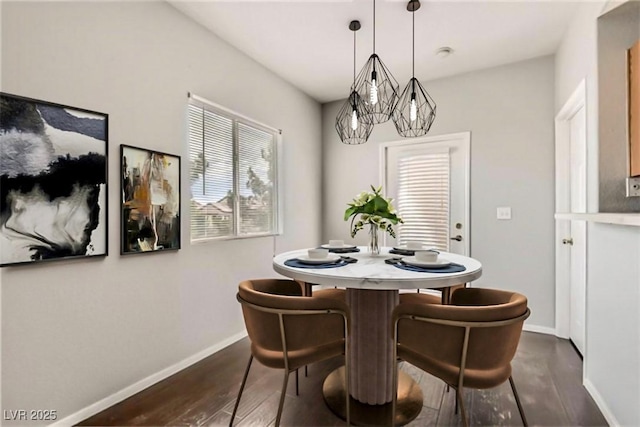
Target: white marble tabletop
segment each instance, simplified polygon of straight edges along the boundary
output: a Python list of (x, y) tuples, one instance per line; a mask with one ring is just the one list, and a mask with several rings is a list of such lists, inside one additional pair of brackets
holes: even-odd
[(408, 271), (385, 263), (385, 259), (399, 256), (389, 253), (390, 247), (382, 247), (380, 255), (374, 256), (368, 253), (366, 247), (359, 247), (361, 252), (340, 254), (358, 259), (358, 262), (335, 268), (297, 268), (284, 265), (285, 261), (307, 253), (307, 249), (294, 250), (276, 255), (273, 260), (273, 267), (275, 271), (287, 277), (315, 284), (360, 289), (390, 290), (399, 289), (434, 288), (447, 287), (472, 281), (480, 277), (482, 273), (482, 266), (480, 262), (472, 258), (448, 252), (441, 252), (439, 257), (466, 266), (466, 271), (454, 273), (428, 273)]

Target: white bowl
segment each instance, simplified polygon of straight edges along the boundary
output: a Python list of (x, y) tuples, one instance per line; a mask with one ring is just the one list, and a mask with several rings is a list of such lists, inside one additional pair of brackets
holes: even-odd
[(308, 250), (308, 254), (309, 258), (314, 259), (322, 259), (327, 258), (329, 253), (328, 249), (318, 248), (313, 248), (315, 249), (310, 249)]
[(433, 262), (437, 262), (439, 253), (436, 251), (418, 251), (415, 253), (415, 257), (417, 261), (429, 263)]

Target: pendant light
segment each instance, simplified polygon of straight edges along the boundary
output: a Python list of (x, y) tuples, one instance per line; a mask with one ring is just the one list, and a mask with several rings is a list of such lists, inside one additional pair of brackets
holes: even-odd
[(336, 123), (335, 127), (340, 138), (343, 143), (353, 145), (365, 143), (372, 132), (373, 124), (370, 119), (364, 120), (365, 117), (370, 117), (367, 105), (363, 101), (359, 94), (355, 89), (356, 75), (356, 33), (361, 27), (360, 22), (356, 20), (350, 22), (349, 29), (354, 33), (354, 59), (353, 70), (354, 82), (349, 96), (341, 108), (336, 118)]
[(395, 108), (392, 114), (394, 124), (399, 134), (404, 137), (415, 137), (425, 135), (430, 129), (436, 116), (436, 105), (433, 99), (415, 77), (415, 11), (420, 8), (420, 4), (419, 0), (410, 0), (406, 9), (412, 13), (412, 21), (413, 25), (412, 36), (413, 43), (412, 48), (412, 76), (399, 98)]
[(355, 90), (358, 92), (368, 109), (369, 120), (375, 123), (382, 123), (387, 121), (390, 117), (397, 100), (399, 84), (375, 52), (375, 0), (373, 0), (373, 52), (360, 72), (355, 85)]

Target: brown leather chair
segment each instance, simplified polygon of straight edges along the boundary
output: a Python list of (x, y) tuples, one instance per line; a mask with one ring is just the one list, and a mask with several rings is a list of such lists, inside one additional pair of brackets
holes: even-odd
[(417, 293), (400, 293), (399, 298), (399, 304), (445, 304), (448, 302), (445, 297), (444, 293), (440, 296), (430, 293), (419, 292)]
[[(433, 291), (433, 290), (441, 292), (441, 296), (438, 300), (443, 304), (450, 304), (450, 297), (453, 292), (458, 289), (466, 287), (466, 283), (460, 284), (444, 288), (426, 288), (429, 290)], [(416, 294), (421, 295), (426, 295), (430, 296), (434, 294), (421, 293), (421, 289), (418, 289)], [(410, 298), (404, 301), (405, 302), (409, 302)], [(402, 303), (403, 299), (401, 298), (400, 302)], [(403, 294), (399, 295), (402, 297)], [(408, 294), (411, 295), (413, 294)]]
[[(254, 357), (265, 366), (284, 370), (284, 378), (276, 420), (277, 427), (280, 423), (289, 374), (300, 367), (340, 355), (345, 355), (348, 348), (349, 309), (345, 301), (345, 290), (332, 289), (316, 291), (311, 297), (302, 296), (302, 288), (298, 282), (292, 280), (270, 279), (244, 281), (240, 283), (237, 298), (241, 305), (246, 327), (251, 344), (251, 353), (234, 408), (230, 423), (232, 426), (252, 362)], [(347, 389), (347, 424), (350, 419)], [(348, 364), (347, 356), (344, 364)]]
[[(526, 297), (518, 293), (498, 290), (474, 288), (462, 288), (455, 291), (451, 297), (450, 305), (434, 304), (414, 298), (412, 302), (408, 297), (393, 311), (393, 325), (395, 360), (399, 358), (441, 379), (456, 390), (457, 400), (460, 404), (464, 426), (468, 425), (462, 397), (463, 387), (482, 389), (495, 387), (509, 379), (523, 423), (527, 423), (511, 373), (511, 362), (516, 352), (524, 321), (530, 314)], [(396, 396), (395, 392), (392, 405), (395, 414)], [(394, 379), (394, 388), (397, 389), (397, 369)]]

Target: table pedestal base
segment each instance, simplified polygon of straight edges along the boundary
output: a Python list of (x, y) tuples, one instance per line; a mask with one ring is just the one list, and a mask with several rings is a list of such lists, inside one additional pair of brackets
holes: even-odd
[[(394, 425), (403, 425), (407, 424), (417, 417), (423, 407), (423, 394), (417, 383), (408, 375), (400, 370), (398, 381), (398, 397)], [(351, 423), (357, 425), (390, 425), (391, 415), (391, 403), (379, 405), (370, 405), (362, 403), (350, 396), (350, 413)], [(324, 400), (332, 411), (346, 421), (345, 377), (344, 366), (332, 372), (325, 380), (323, 386), (323, 392)]]

